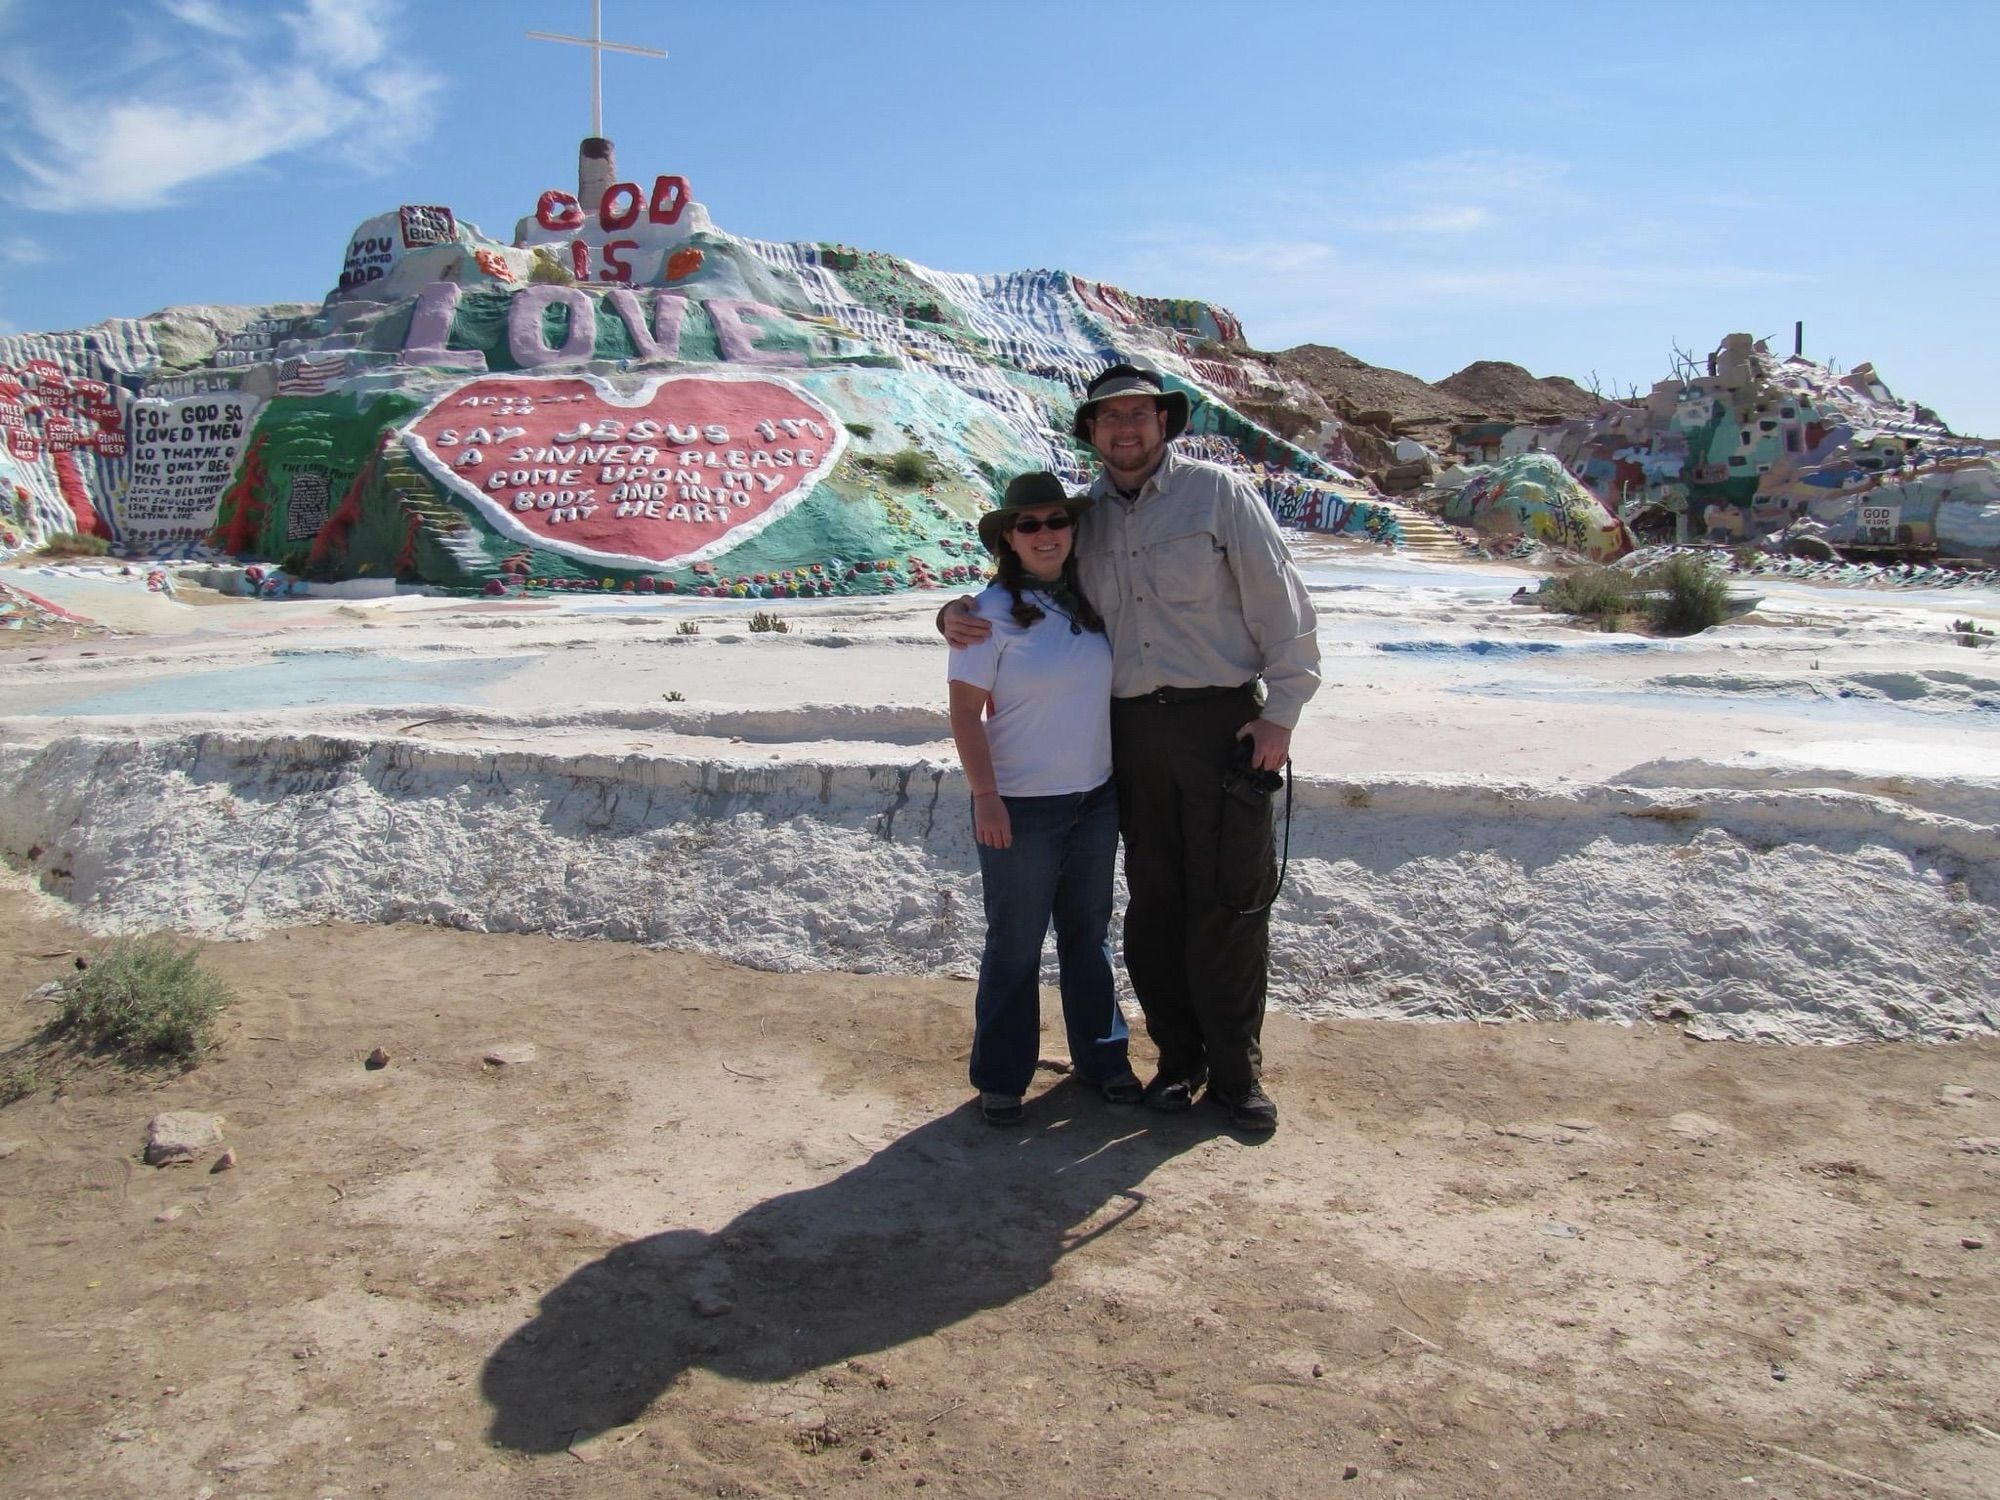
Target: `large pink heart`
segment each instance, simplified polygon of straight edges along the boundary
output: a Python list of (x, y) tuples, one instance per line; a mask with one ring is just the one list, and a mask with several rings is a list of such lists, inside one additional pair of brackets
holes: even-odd
[(796, 506), (831, 468), (845, 444), (845, 428), (830, 410), (803, 389), (770, 377), (716, 372), (648, 378), (628, 397), (600, 378), (487, 377), (460, 384), (435, 400), (403, 429), (409, 447), (426, 468), (508, 535), (600, 566), (674, 568), (719, 555), (741, 544)]

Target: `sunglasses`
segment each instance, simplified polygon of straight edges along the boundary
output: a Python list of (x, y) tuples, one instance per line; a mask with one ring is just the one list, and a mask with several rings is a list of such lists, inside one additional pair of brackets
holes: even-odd
[(1018, 520), (1009, 528), (1011, 532), (1032, 536), (1045, 529), (1055, 533), (1070, 529), (1073, 523), (1071, 515), (1064, 513), (1059, 513), (1046, 519), (1030, 517)]

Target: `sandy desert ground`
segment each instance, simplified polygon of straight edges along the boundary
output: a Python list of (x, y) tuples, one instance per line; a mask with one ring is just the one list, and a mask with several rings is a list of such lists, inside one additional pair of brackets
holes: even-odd
[[(1300, 734), (1298, 806), (1268, 1052), (1285, 1128), (1255, 1145), (1203, 1110), (1176, 1120), (1109, 1108), (1050, 1070), (1019, 1134), (980, 1124), (963, 1087), (978, 896), (943, 734), (930, 598), (786, 609), (795, 633), (751, 636), (730, 607), (165, 601), (116, 578), (7, 576), (127, 634), (17, 634), (0, 654), (1, 1044), (43, 1083), (0, 1111), (0, 1315), (8, 1325), (0, 1488), (23, 1495), (782, 1495), (850, 1492), (1468, 1496), (2000, 1495), (2000, 1008), (1994, 956), (2000, 657), (1953, 644), (1948, 617), (2000, 618), (2000, 600), (1783, 587), (1755, 615), (1690, 643), (1578, 633), (1508, 601), (1525, 575), (1492, 566), (1438, 569), (1329, 552), (1309, 560), (1326, 623), (1328, 686)], [(218, 1054), (184, 1075), (62, 1055), (35, 992), (111, 931), (164, 926), (194, 934), (241, 995)], [(220, 1114), (234, 1167), (141, 1165), (147, 1119), (169, 1108)]]

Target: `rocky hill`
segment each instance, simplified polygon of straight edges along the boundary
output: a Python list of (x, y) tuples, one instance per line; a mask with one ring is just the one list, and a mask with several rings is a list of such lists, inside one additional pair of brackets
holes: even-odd
[(1436, 383), (1433, 388), (1454, 403), (1461, 420), (1501, 418), (1517, 419), (1550, 416), (1594, 416), (1607, 401), (1562, 376), (1537, 378), (1518, 364), (1494, 361), (1479, 361)]

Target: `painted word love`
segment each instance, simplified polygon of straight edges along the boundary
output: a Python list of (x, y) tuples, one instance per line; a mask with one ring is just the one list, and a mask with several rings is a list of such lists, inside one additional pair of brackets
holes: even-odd
[(812, 395), (784, 381), (717, 373), (651, 378), (627, 396), (594, 375), (568, 379), (488, 377), (460, 385), (439, 397), (403, 429), (407, 444), (426, 469), (508, 536), (598, 565), (668, 569), (711, 558), (740, 545), (797, 506), (837, 460), (846, 438), (842, 423)]
[[(520, 368), (533, 369), (559, 363), (576, 363), (596, 357), (600, 307), (595, 297), (579, 288), (539, 285), (512, 293), (505, 323), (509, 355)], [(400, 359), (405, 364), (468, 370), (487, 369), (484, 351), (448, 347), (463, 289), (455, 283), (440, 281), (427, 284), (416, 299)], [(765, 350), (757, 342), (767, 334), (761, 323), (790, 321), (780, 309), (745, 299), (714, 298), (700, 304), (713, 328), (720, 357), (734, 364), (766, 367), (805, 366), (808, 357), (795, 350)], [(622, 324), (633, 349), (643, 359), (677, 359), (687, 299), (677, 294), (658, 294), (649, 318), (634, 289), (622, 287), (601, 293), (604, 307)], [(557, 304), (565, 309), (569, 331), (559, 345), (550, 345), (544, 334), (544, 312)]]

